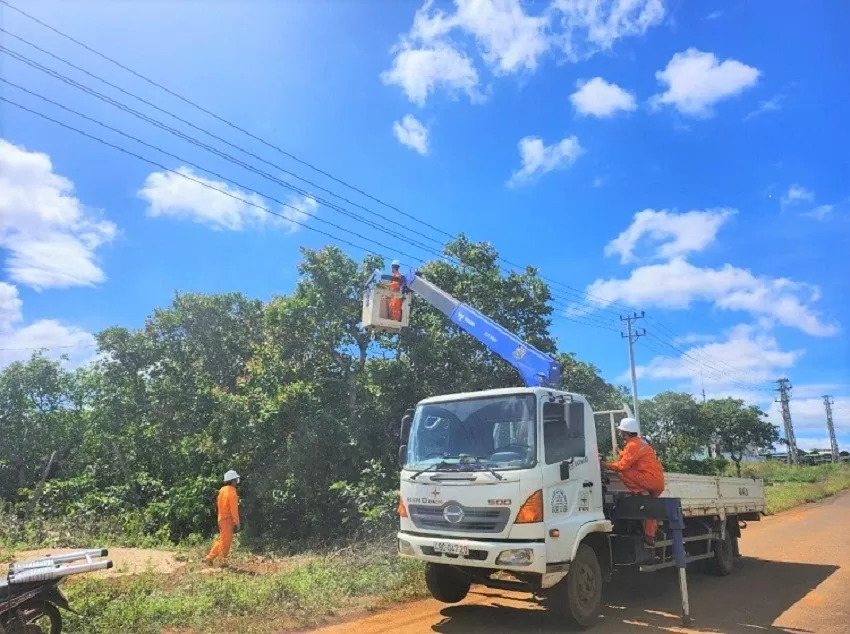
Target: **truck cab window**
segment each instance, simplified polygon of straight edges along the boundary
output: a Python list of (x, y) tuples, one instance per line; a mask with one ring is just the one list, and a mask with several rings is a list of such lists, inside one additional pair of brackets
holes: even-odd
[(572, 458), (585, 457), (584, 416), (584, 404), (578, 402), (568, 404), (546, 402), (543, 407), (544, 443), (545, 462), (550, 465)]

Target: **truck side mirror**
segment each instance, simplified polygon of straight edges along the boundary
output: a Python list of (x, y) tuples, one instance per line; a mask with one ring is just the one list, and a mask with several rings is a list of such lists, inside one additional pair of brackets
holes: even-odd
[(411, 428), (412, 420), (411, 410), (407, 410), (408, 413), (405, 414), (401, 421), (400, 437), (400, 441), (402, 445), (406, 445), (408, 441)]
[(399, 464), (403, 466), (406, 462), (407, 454), (407, 444), (402, 444), (399, 448), (399, 452), (398, 456), (399, 458)]

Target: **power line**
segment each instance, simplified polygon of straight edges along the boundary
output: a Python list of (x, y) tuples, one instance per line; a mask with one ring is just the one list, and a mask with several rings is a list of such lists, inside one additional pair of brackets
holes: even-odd
[[(699, 367), (703, 367), (709, 370), (711, 375), (722, 377), (728, 382), (747, 386), (747, 389), (768, 392), (773, 390), (766, 387), (767, 380), (761, 382), (751, 381), (743, 371), (725, 364), (728, 369), (723, 369), (691, 355), (689, 351), (686, 351), (663, 339), (651, 333), (648, 336), (678, 354), (696, 363)], [(744, 380), (734, 378), (735, 374), (740, 377), (744, 377)]]
[[(187, 104), (293, 160), (370, 199), (445, 236), (453, 238), (451, 234), (400, 209), (366, 192), (271, 143), (189, 99), (153, 80), (41, 20), (4, 0), (0, 0), (2, 4), (94, 54), (182, 101)], [(336, 197), (389, 221), (387, 217), (339, 195), (269, 161), (202, 128), (111, 82), (68, 61), (1, 27), (2, 31), (22, 42), (124, 93), (204, 133), (288, 174)], [(600, 310), (615, 312), (608, 307), (627, 308), (617, 303), (597, 296), (586, 291), (582, 291), (564, 283), (540, 274), (542, 279), (557, 287), (563, 288), (562, 292), (579, 298), (579, 303), (591, 307), (594, 311)], [(192, 142), (191, 138), (176, 130), (141, 113), (137, 114), (152, 124), (170, 131), (185, 140)], [(227, 159), (227, 155), (195, 139), (198, 145)], [(109, 102), (131, 113), (138, 113), (128, 107), (105, 96), (101, 96)], [(597, 322), (601, 327), (610, 328), (610, 323), (584, 315), (585, 320)], [(261, 175), (270, 176), (243, 162), (233, 159), (243, 167)], [(499, 256), (499, 260), (515, 268), (526, 268)], [(411, 244), (410, 240), (383, 228), (383, 231)], [(323, 200), (325, 205), (342, 213), (347, 212)], [(553, 303), (557, 304), (558, 295), (550, 288), (550, 293)], [(283, 186), (294, 189), (293, 185), (273, 178)], [(423, 233), (424, 238), (442, 245), (442, 243)], [(79, 88), (85, 90), (82, 86), (73, 80), (68, 80)], [(375, 228), (374, 224), (364, 220), (357, 220)], [(419, 243), (413, 245), (424, 250), (428, 249)], [(22, 56), (6, 48), (20, 60)], [(317, 197), (310, 193), (303, 193), (318, 201)], [(439, 253), (439, 258), (447, 257), (445, 253)], [(566, 317), (581, 324), (575, 317), (568, 317)], [(587, 297), (597, 301), (588, 302)], [(56, 72), (48, 68), (46, 72)], [(661, 325), (657, 320), (652, 321)], [(40, 67), (41, 71), (47, 67)], [(399, 224), (393, 220), (394, 224)]]
[[(388, 259), (385, 255), (363, 246), (341, 238), (335, 235), (273, 211), (246, 198), (216, 187), (208, 183), (167, 167), (155, 161), (89, 133), (11, 100), (4, 96), (0, 96), (0, 100), (95, 141), (163, 170), (244, 203), (271, 215), (279, 217), (310, 230), (316, 232), (346, 245), (373, 255)], [(403, 255), (407, 255), (388, 246), (365, 237), (354, 234), (383, 248)], [(585, 322), (572, 319), (579, 324), (594, 327), (601, 327), (591, 322)], [(243, 188), (249, 192), (265, 198), (265, 195), (249, 188)], [(235, 183), (239, 188), (244, 186)], [(333, 225), (342, 230), (346, 229)], [(268, 199), (280, 202), (273, 198)]]
[(756, 385), (731, 379), (727, 375), (714, 371), (706, 371), (704, 366), (698, 363), (689, 362), (679, 357), (671, 357), (668, 352), (657, 345), (653, 343), (653, 339), (647, 338), (644, 345), (662, 356), (672, 366), (686, 371), (688, 376), (695, 380), (698, 374), (707, 376), (710, 380), (719, 385), (730, 388), (735, 388), (744, 391), (760, 391)]
[[(307, 162), (256, 136), (240, 127), (133, 70), (55, 28), (20, 10), (3, 0), (4, 3), (20, 13), (110, 62), (163, 90), (235, 129), (240, 131), (274, 149), (286, 156), (377, 202), (450, 238), (455, 238), (451, 234), (417, 218), (363, 191)], [(66, 60), (1, 27), (0, 29), (20, 41), (106, 84), (177, 120), (286, 173), (353, 205), (393, 223), (398, 224), (395, 219), (391, 219), (335, 193), (277, 165), (196, 125), (117, 85)], [(583, 303), (586, 296), (598, 301), (591, 303), (594, 310), (606, 310), (608, 305), (624, 309), (628, 308), (616, 303), (580, 290), (557, 280), (541, 275), (540, 277), (551, 284), (560, 287), (562, 291), (578, 297)], [(500, 256), (499, 260), (512, 267), (521, 269), (526, 268)], [(441, 242), (423, 234), (428, 239), (442, 245)]]
[[(37, 93), (0, 77), (1, 81), (41, 99), (53, 105), (143, 145), (173, 158), (182, 163), (196, 168), (223, 180), (237, 187), (258, 195), (311, 218), (341, 230), (347, 230), (336, 224), (280, 200), (268, 194), (248, 188), (243, 184), (172, 153), (161, 149), (143, 140), (86, 115)], [(573, 317), (568, 317), (571, 321), (588, 326), (612, 329), (607, 323), (592, 317), (581, 319)], [(364, 240), (371, 241), (371, 239), (356, 232), (350, 232), (354, 235)], [(381, 247), (396, 252), (392, 247), (376, 242)], [(98, 137), (86, 135), (95, 140), (104, 141)], [(70, 126), (64, 126), (75, 131), (80, 131)], [(171, 172), (183, 175), (182, 172), (171, 170)], [(186, 176), (195, 182), (199, 181)], [(284, 216), (290, 222), (291, 218)], [(302, 223), (298, 222), (302, 226), (307, 226)]]
[[(459, 259), (448, 254), (384, 227), (380, 226), (358, 214), (326, 200), (310, 192), (297, 187), (215, 148), (162, 122), (134, 109), (29, 58), (6, 47), (0, 46), (1, 50), (24, 63), (138, 118), (158, 128), (166, 131), (186, 141), (297, 193), (313, 198), (317, 202), (356, 221), (388, 234), (410, 245), (435, 255), (439, 258), (446, 258), (459, 264), (463, 264)], [(79, 69), (89, 74), (194, 128), (199, 130), (276, 168), (338, 197), (335, 193), (304, 179), (297, 175), (246, 150), (175, 115), (84, 70)], [(125, 136), (129, 136), (105, 124), (7, 80), (3, 80), (8, 83), (41, 99)], [(578, 291), (570, 290), (578, 299), (571, 298), (566, 301), (590, 307), (594, 310), (600, 310), (598, 305), (586, 304), (587, 300)], [(550, 294), (555, 304), (567, 309), (572, 307), (550, 287)], [(415, 234), (416, 231), (357, 204), (351, 203), (369, 212), (387, 220), (391, 226), (400, 226)], [(169, 154), (157, 147), (146, 143), (134, 137), (129, 137), (158, 151)], [(424, 234), (423, 236), (445, 249), (446, 245)], [(500, 267), (503, 272), (509, 272), (506, 268)], [(80, 68), (66, 61), (74, 68)], [(512, 263), (515, 268), (523, 268)], [(209, 173), (215, 173), (200, 167)], [(593, 321), (599, 321), (593, 318), (588, 318)], [(541, 279), (548, 279), (541, 275)]]
[[(359, 250), (387, 259), (385, 256), (370, 249), (344, 239), (307, 224), (273, 211), (252, 201), (182, 173), (105, 140), (11, 100), (4, 96), (0, 95), (1, 100), (30, 113), (110, 147), (130, 156), (199, 185), (215, 191), (272, 215), (320, 234)], [(375, 241), (371, 240), (375, 244), (400, 254), (402, 253)], [(291, 207), (300, 213), (303, 211), (281, 202), (284, 206)], [(245, 188), (249, 192), (262, 196), (258, 192)], [(347, 230), (338, 226), (342, 230)]]
[(375, 197), (343, 180), (292, 154), (252, 133), (155, 81), (54, 27), (4, 0), (0, 2), (13, 10), (107, 61), (111, 63), (193, 107), (234, 129), (244, 134), (289, 158), (346, 187), (382, 205), (450, 238), (454, 236), (400, 209)]
[(56, 345), (52, 346), (48, 345), (27, 347), (9, 348), (0, 348), (0, 352), (18, 352), (42, 350), (76, 349), (85, 349), (97, 347), (99, 344), (88, 344), (72, 345)]

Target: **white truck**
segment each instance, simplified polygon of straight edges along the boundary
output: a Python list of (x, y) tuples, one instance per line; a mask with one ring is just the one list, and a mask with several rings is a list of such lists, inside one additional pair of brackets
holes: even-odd
[[(406, 300), (413, 291), (446, 314), (451, 320), (516, 367), (528, 386), (439, 396), (422, 400), (402, 420), (398, 554), (426, 562), (426, 581), (431, 595), (441, 602), (454, 603), (463, 600), (473, 584), (557, 597), (550, 603), (577, 627), (588, 627), (596, 621), (602, 604), (602, 586), (619, 566), (635, 566), (646, 572), (675, 566), (679, 568), (684, 623), (690, 622), (685, 571), (687, 563), (701, 561), (710, 573), (727, 576), (734, 568), (741, 531), (748, 521), (758, 521), (766, 508), (762, 481), (665, 473), (665, 491), (660, 498), (632, 495), (615, 476), (600, 469), (593, 411), (584, 396), (554, 388), (559, 382), (558, 363), (469, 306), (459, 302), (414, 272), (405, 278), (401, 294)], [(405, 300), (401, 324), (387, 319), (379, 300), (393, 294), (376, 283), (387, 278), (376, 273), (364, 297), (364, 325), (396, 331), (408, 323), (409, 302)], [(659, 519), (658, 539), (652, 548), (642, 540), (642, 519)]]

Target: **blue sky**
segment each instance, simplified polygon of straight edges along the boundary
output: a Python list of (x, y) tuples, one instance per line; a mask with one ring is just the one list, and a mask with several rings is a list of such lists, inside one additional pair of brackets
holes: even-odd
[[(838, 27), (850, 21), (850, 8), (840, 3), (768, 3), (620, 0), (393, 2), (111, 2), (9, 2), (293, 155), (439, 229), (491, 241), (510, 261), (533, 264), (561, 283), (555, 330), (562, 348), (598, 365), (609, 380), (624, 381), (628, 360), (618, 317), (626, 305), (647, 311), (647, 335), (635, 345), (642, 396), (671, 388), (744, 397), (774, 412), (771, 380), (787, 375), (795, 385), (792, 412), (801, 446), (827, 445), (821, 394), (832, 394), (841, 444), (850, 446), (850, 341), (848, 337), (846, 248), (850, 243), (850, 129), (846, 124), (850, 48)], [(399, 223), (395, 229), (416, 240), (440, 234), (243, 134), (2, 5), (2, 78), (147, 142), (148, 148), (5, 83), (0, 95), (152, 159), (186, 180), (0, 101), (0, 213), (4, 283), (0, 287), (0, 345), (3, 362), (28, 356), (23, 347), (52, 346), (79, 362), (91, 354), (91, 333), (113, 324), (137, 328), (154, 307), (167, 305), (174, 291), (237, 291), (263, 298), (293, 289), (299, 246), (319, 247), (332, 240), (298, 224), (321, 229), (414, 265), (431, 255), (282, 186), (283, 180), (363, 214), (367, 213), (291, 177), (293, 173)], [(27, 64), (16, 53), (268, 172), (270, 180), (211, 154)], [(159, 107), (161, 112), (59, 61), (63, 59)], [(249, 156), (169, 117), (170, 112), (257, 156)], [(237, 196), (230, 198), (198, 184), (199, 180)]]

